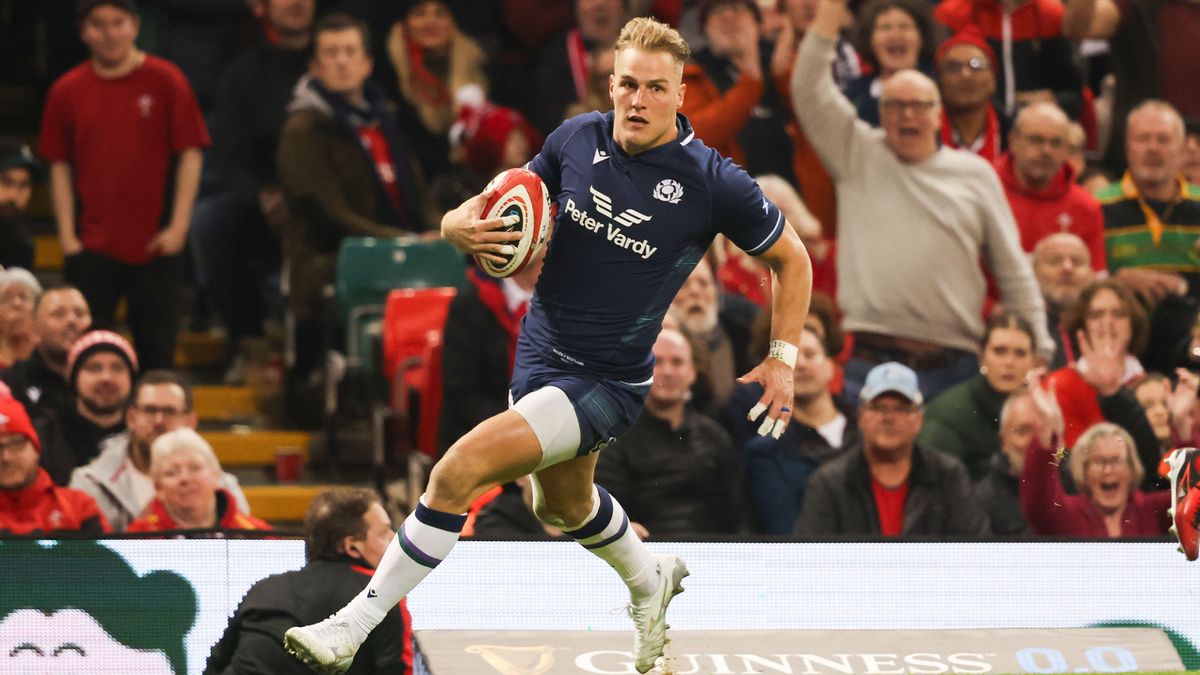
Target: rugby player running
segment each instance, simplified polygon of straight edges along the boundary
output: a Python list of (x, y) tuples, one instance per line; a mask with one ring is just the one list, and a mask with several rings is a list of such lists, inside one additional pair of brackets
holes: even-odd
[[(807, 253), (793, 229), (742, 169), (696, 139), (687, 118), (677, 113), (685, 94), (681, 72), (691, 52), (676, 30), (649, 18), (631, 19), (618, 38), (610, 90), (614, 112), (582, 114), (562, 123), (527, 167), (542, 178), (558, 205), (555, 227), (518, 344), (508, 410), (486, 420), (456, 442), (432, 470), (427, 490), (393, 539), (367, 587), (344, 608), (318, 624), (290, 629), (284, 639), (289, 651), (319, 672), (344, 673), (361, 643), (387, 612), (450, 553), (464, 524), (468, 505), (491, 487), (532, 473), (537, 517), (561, 529), (616, 570), (632, 593), (629, 611), (635, 625), (633, 654), (639, 674), (651, 670), (664, 650), (667, 606), (689, 571), (677, 555), (653, 555), (636, 536), (620, 504), (593, 481), (597, 451), (623, 433), (637, 419), (653, 378), (652, 348), (671, 300), (719, 232), (766, 263), (775, 274), (770, 355), (738, 381), (759, 383), (765, 392), (749, 413), (760, 434), (781, 435), (790, 420), (796, 347), (810, 303), (811, 269)], [(479, 219), (489, 194), (483, 192), (443, 216), (442, 236), (462, 252), (502, 262), (519, 234), (499, 231), (503, 219)]]

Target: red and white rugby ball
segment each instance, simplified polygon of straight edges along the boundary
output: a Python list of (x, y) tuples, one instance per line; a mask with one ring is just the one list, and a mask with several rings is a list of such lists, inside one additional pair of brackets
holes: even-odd
[(551, 226), (552, 210), (548, 189), (537, 174), (524, 168), (513, 168), (502, 172), (490, 181), (484, 191), (495, 190), (494, 194), (484, 205), (481, 220), (515, 215), (520, 219), (515, 224), (502, 227), (500, 231), (521, 232), (521, 239), (511, 243), (516, 251), (511, 255), (499, 255), (507, 260), (501, 264), (477, 257), (478, 264), (490, 276), (500, 278), (512, 276), (526, 267), (545, 243)]

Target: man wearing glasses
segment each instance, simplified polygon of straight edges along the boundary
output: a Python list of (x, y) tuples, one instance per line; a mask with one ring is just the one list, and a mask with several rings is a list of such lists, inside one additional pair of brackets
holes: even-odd
[(1069, 233), (1076, 235), (1086, 244), (1093, 269), (1098, 273), (1107, 272), (1104, 236), (1104, 223), (1100, 202), (1085, 189), (1075, 183), (1076, 174), (1067, 157), (1071, 151), (1069, 118), (1055, 103), (1038, 102), (1023, 107), (1017, 115), (1009, 139), (1009, 150), (997, 161), (996, 166), (1019, 229), (1022, 248), (1032, 254), (1040, 241), (1054, 234)]
[(971, 153), (938, 146), (942, 105), (937, 87), (927, 76), (912, 70), (899, 71), (885, 82), (880, 100), (881, 130), (858, 124), (853, 107), (837, 89), (829, 70), (845, 7), (845, 0), (821, 0), (814, 22), (800, 46), (791, 86), (792, 102), (800, 122), (835, 183), (838, 196), (838, 300), (845, 317), (843, 326), (854, 334), (854, 351), (845, 369), (847, 401), (856, 401), (867, 372), (877, 364), (895, 360), (918, 372), (923, 396), (928, 398), (978, 373), (977, 351), (984, 330), (983, 311), (986, 286), (981, 259), (997, 283), (1004, 307), (1025, 317), (1036, 329), (1039, 352), (1048, 358), (1054, 345), (1046, 329), (1043, 304), (1030, 264), (1021, 251), (1018, 232), (998, 178), (988, 162)]
[(987, 534), (990, 530), (987, 517), (974, 496), (965, 466), (956, 458), (915, 442), (923, 421), (923, 399), (915, 371), (901, 364), (889, 361), (870, 370), (861, 392), (858, 420), (862, 441), (822, 466), (810, 479), (795, 533), (801, 536), (846, 534), (943, 536)]
[[(197, 417), (193, 409), (193, 395), (190, 385), (177, 373), (165, 370), (149, 370), (139, 379), (129, 404), (125, 411), (126, 431), (105, 439), (100, 446), (100, 453), (92, 462), (75, 470), (71, 476), (70, 486), (93, 496), (115, 531), (124, 531), (129, 524), (138, 517), (155, 496), (155, 487), (149, 473), (151, 443), (164, 434), (184, 426), (195, 430)], [(249, 507), (235, 477), (225, 472), (219, 485), (234, 495), (239, 511), (249, 514)]]
[(942, 42), (935, 55), (938, 84), (943, 101), (940, 136), (941, 143), (945, 146), (973, 152), (993, 163), (1004, 149), (1004, 121), (991, 102), (996, 86), (995, 54), (983, 38), (971, 33), (961, 33)]
[(43, 448), (39, 437), (23, 405), (5, 393), (0, 393), (0, 538), (9, 535), (27, 535), (69, 530), (91, 535), (101, 535), (111, 530), (91, 497), (76, 490), (61, 487), (54, 484), (46, 470), (41, 467), (39, 461)]

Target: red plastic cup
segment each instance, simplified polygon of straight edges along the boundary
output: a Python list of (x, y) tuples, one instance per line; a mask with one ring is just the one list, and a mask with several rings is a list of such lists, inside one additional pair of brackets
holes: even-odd
[(275, 478), (278, 483), (294, 483), (299, 481), (303, 462), (303, 456), (300, 448), (278, 448), (275, 453)]

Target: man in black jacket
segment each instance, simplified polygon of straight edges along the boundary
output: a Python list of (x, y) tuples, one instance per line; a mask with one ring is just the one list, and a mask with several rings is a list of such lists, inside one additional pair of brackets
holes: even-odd
[(624, 505), (631, 525), (640, 536), (687, 535), (736, 532), (741, 522), (740, 472), (729, 436), (714, 420), (692, 409), (689, 403), (691, 388), (697, 377), (692, 344), (680, 331), (663, 328), (653, 348), (655, 360), (652, 385), (642, 414), (628, 432), (601, 453), (596, 465), (596, 480)]
[(833, 376), (833, 361), (826, 350), (824, 341), (811, 326), (806, 326), (797, 345), (798, 355), (794, 373), (795, 404), (791, 424), (779, 439), (754, 435), (744, 446), (743, 456), (746, 468), (746, 492), (754, 516), (756, 529), (762, 534), (785, 535), (792, 532), (802, 504), (808, 480), (819, 467), (858, 442), (859, 435), (853, 411), (841, 409), (828, 388)]
[(38, 337), (38, 346), (29, 358), (16, 362), (0, 373), (0, 379), (10, 388), (13, 396), (28, 410), (36, 425), (46, 414), (63, 415), (74, 408), (74, 395), (68, 382), (67, 363), (68, 354), (73, 344), (91, 326), (91, 314), (86, 299), (78, 289), (68, 286), (58, 286), (45, 289), (34, 306), (34, 327)]
[(1027, 388), (1021, 388), (1009, 395), (1001, 409), (1000, 418), (1000, 452), (990, 458), (987, 471), (976, 485), (977, 499), (988, 514), (992, 533), (997, 536), (1010, 536), (1023, 535), (1029, 533), (1029, 525), (1021, 508), (1019, 492), (1026, 451), (1037, 427), (1037, 411), (1030, 392)]
[[(277, 144), (294, 87), (307, 68), (316, 0), (269, 0), (260, 5), (265, 33), (260, 41), (240, 54), (221, 72), (210, 122), (213, 144), (209, 155), (216, 184), (197, 201), (190, 236), (196, 258), (198, 282), (209, 295), (227, 330), (229, 355), (236, 358), (242, 337), (262, 336), (267, 309), (263, 295), (268, 279), (279, 274), (280, 264), (278, 233), (285, 212), (284, 199), (276, 168)], [(230, 381), (238, 380), (241, 368), (230, 370)]]
[(34, 245), (24, 221), (24, 215), (31, 198), (33, 185), (45, 179), (46, 168), (33, 154), (28, 145), (10, 141), (0, 141), (0, 266), (32, 269), (34, 257)]
[[(311, 504), (304, 521), (306, 566), (299, 570), (272, 576), (256, 583), (244, 597), (220, 641), (214, 647), (204, 672), (208, 674), (234, 675), (245, 673), (262, 673), (306, 675), (312, 671), (283, 650), (283, 633), (291, 626), (316, 622), (335, 612), (364, 588), (393, 534), (391, 523), (376, 494), (366, 489), (342, 487), (319, 495)], [(403, 599), (386, 617), (360, 648), (348, 673), (382, 673), (405, 675), (412, 673), (413, 648), (410, 617)]]
[(958, 459), (915, 442), (923, 421), (922, 398), (915, 372), (900, 363), (890, 362), (878, 365), (869, 372), (862, 390), (858, 419), (863, 442), (824, 465), (811, 477), (795, 532), (802, 536), (844, 534), (899, 535), (980, 535), (989, 533), (988, 519), (974, 495), (965, 466)]
[(282, 243), (290, 310), (293, 316), (294, 362), (289, 374), (300, 382), (320, 364), (322, 357), (326, 286), (334, 283), (337, 252), (345, 237), (396, 237), (425, 230), (416, 175), (406, 136), (382, 90), (369, 80), (374, 64), (369, 51), (369, 27), (350, 16), (334, 12), (315, 23), (308, 74), (298, 81), (279, 140), (277, 166), (287, 212), (282, 223)]

